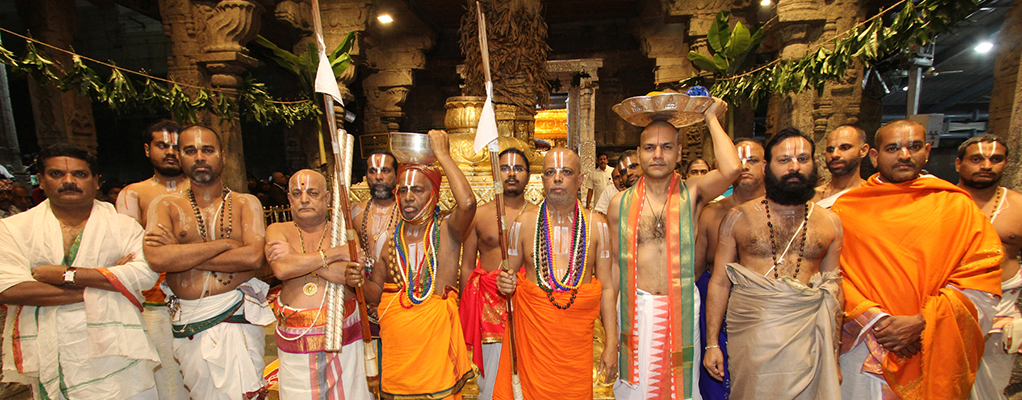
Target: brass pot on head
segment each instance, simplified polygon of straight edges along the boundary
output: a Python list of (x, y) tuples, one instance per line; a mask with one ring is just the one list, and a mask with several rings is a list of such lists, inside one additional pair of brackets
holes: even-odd
[(416, 133), (392, 132), (390, 135), (390, 149), (399, 163), (408, 164), (431, 164), (435, 162), (436, 158), (433, 152), (428, 134)]

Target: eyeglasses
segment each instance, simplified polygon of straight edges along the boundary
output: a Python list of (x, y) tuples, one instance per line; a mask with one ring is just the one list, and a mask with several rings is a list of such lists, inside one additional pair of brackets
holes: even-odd
[(510, 173), (513, 167), (514, 172), (517, 173), (525, 172), (526, 170), (525, 166), (519, 165), (510, 166), (508, 165), (501, 165), (500, 167), (500, 171), (504, 173)]

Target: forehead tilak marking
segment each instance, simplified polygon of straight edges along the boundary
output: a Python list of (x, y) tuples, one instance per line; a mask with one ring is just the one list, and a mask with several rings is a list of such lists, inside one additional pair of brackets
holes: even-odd
[(510, 157), (508, 157), (508, 165), (513, 166), (517, 165), (518, 159), (518, 154), (514, 152), (510, 152), (506, 154)]
[[(784, 151), (782, 155), (794, 156), (805, 153), (808, 153), (807, 148), (806, 150), (807, 145), (805, 140), (784, 140), (785, 147)], [(791, 138), (794, 139), (799, 139), (797, 138)]]
[(370, 169), (374, 169), (378, 170), (383, 168), (386, 165), (385, 160), (386, 155), (380, 154), (375, 154), (370, 157)]
[(992, 142), (981, 142), (977, 143), (979, 147), (979, 151), (982, 156), (986, 158), (991, 158), (996, 152), (998, 144), (995, 140)]
[(174, 146), (178, 146), (178, 134), (165, 130), (158, 132), (161, 140), (169, 145)]
[(751, 146), (747, 145), (739, 145), (737, 148), (738, 155), (743, 165), (748, 162), (749, 158), (751, 158)]

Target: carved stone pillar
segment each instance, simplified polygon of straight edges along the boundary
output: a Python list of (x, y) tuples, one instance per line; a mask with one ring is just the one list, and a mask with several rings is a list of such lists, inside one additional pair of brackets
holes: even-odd
[[(1004, 171), (1000, 184), (1018, 191), (1022, 190), (1022, 154), (1017, 150), (1022, 149), (1022, 45), (1017, 41), (1006, 41), (998, 41), (997, 59), (995, 66), (995, 84), (990, 106), (990, 131), (1006, 139), (1011, 150), (1008, 164)], [(1002, 26), (1001, 37), (1007, 38), (1016, 37), (1022, 32), (1022, 3), (1017, 2), (1009, 11)], [(1016, 362), (1016, 372), (1022, 368), (1022, 362)], [(1017, 380), (1013, 379), (1011, 387), (1015, 387), (1018, 392)]]
[[(53, 84), (41, 82), (29, 77), (29, 90), (38, 143), (42, 148), (57, 143), (71, 143), (95, 152), (97, 148), (96, 131), (92, 113), (92, 100), (73, 91), (63, 92)], [(19, 17), (35, 38), (43, 42), (65, 49), (70, 49), (76, 30), (75, 0), (17, 0), (16, 4)], [(66, 67), (70, 65), (71, 57), (65, 53), (36, 45), (38, 49), (46, 52), (50, 59)]]
[[(558, 60), (547, 61), (546, 68), (551, 78), (557, 79), (563, 82), (571, 82), (568, 101), (568, 124), (567, 147), (577, 152), (581, 159), (583, 174), (590, 174), (594, 168), (596, 148), (594, 122), (595, 124), (595, 93), (598, 88), (598, 69), (603, 66), (603, 59), (588, 59)], [(573, 85), (577, 76), (578, 86)]]
[(405, 115), (401, 108), (413, 83), (412, 70), (425, 68), (425, 52), (433, 46), (434, 40), (430, 33), (423, 31), (418, 32), (406, 32), (402, 35), (393, 39), (389, 38), (378, 41), (367, 39), (366, 59), (368, 67), (377, 70), (363, 81), (363, 87), (367, 100), (365, 112), (363, 117), (365, 134), (397, 132)]
[[(817, 0), (780, 0), (777, 4), (777, 17), (779, 22), (778, 35), (782, 47), (780, 56), (781, 60), (796, 60), (806, 55), (812, 43), (820, 37), (826, 19)], [(796, 94), (776, 94), (771, 96), (768, 109), (767, 132), (768, 137), (779, 130), (789, 127), (794, 127), (806, 133), (813, 132), (815, 124), (813, 114), (814, 102), (816, 98), (814, 91), (807, 90)]]
[[(171, 38), (172, 49), (168, 64), (168, 76), (173, 80), (194, 85), (211, 87), (237, 101), (243, 84), (242, 75), (246, 69), (258, 66), (258, 61), (249, 55), (245, 45), (258, 34), (261, 18), (265, 8), (259, 0), (222, 0), (213, 2), (194, 0), (160, 0), (165, 33)], [(224, 160), (224, 171), (222, 176), (225, 184), (233, 190), (245, 190), (246, 171), (239, 115), (240, 110), (234, 109), (235, 118), (227, 119), (205, 112), (197, 116), (198, 122), (217, 130), (220, 135)]]

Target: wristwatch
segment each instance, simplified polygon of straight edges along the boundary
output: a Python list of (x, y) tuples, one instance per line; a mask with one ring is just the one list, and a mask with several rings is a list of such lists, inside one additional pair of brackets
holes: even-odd
[(74, 285), (75, 281), (76, 269), (75, 267), (67, 267), (63, 275), (64, 280), (64, 284), (68, 286)]

